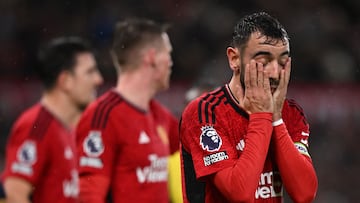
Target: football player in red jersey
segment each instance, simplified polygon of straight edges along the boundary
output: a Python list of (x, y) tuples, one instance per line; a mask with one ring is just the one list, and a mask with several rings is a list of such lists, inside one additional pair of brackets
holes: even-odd
[(154, 99), (155, 93), (168, 88), (172, 62), (171, 55), (172, 47), (164, 26), (147, 19), (130, 19), (118, 23), (115, 28), (113, 46), (111, 52), (114, 64), (118, 73), (118, 78), (116, 86), (97, 99), (83, 114), (77, 129), (77, 144), (80, 162), (80, 201), (86, 203), (102, 203), (111, 198), (113, 203), (128, 202), (148, 202), (167, 203), (169, 199), (167, 187), (168, 177), (168, 156), (179, 149), (178, 128), (178, 121), (167, 109)]
[(40, 64), (39, 70), (40, 78), (44, 85), (45, 89), (39, 102), (22, 113), (13, 126), (6, 148), (6, 164), (3, 178), (7, 203), (27, 203), (31, 202), (42, 203), (74, 203), (78, 201), (79, 186), (78, 181), (77, 161), (74, 128), (78, 121), (82, 112), (87, 105), (96, 98), (96, 89), (102, 82), (102, 78), (97, 68), (96, 61), (91, 47), (82, 39), (75, 37), (63, 37), (52, 40), (39, 54)]
[(294, 100), (286, 99), (288, 83), (290, 76), (291, 62), (288, 36), (284, 28), (277, 20), (266, 13), (261, 12), (248, 15), (241, 19), (234, 29), (232, 43), (227, 49), (227, 57), (233, 75), (229, 83), (194, 100), (184, 109), (180, 126), (180, 132), (183, 181), (183, 194), (185, 202), (204, 202), (208, 203), (241, 202), (282, 202), (284, 188), (294, 202), (310, 202), (314, 200), (318, 184), (316, 175), (309, 152), (309, 127), (302, 110)]

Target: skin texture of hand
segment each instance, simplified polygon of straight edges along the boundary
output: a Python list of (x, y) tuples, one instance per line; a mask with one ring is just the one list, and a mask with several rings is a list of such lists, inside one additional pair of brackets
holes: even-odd
[(282, 117), (281, 113), (284, 101), (286, 97), (287, 92), (287, 88), (289, 83), (291, 68), (291, 58), (289, 58), (285, 65), (284, 69), (281, 70), (280, 75), (280, 81), (278, 86), (272, 96), (273, 100), (273, 106), (274, 104), (273, 111), (273, 121), (275, 121), (281, 119)]
[(257, 63), (252, 59), (249, 64), (246, 64), (245, 69), (244, 79), (245, 83), (245, 93), (243, 94), (241, 87), (238, 87), (237, 95), (239, 99), (239, 101), (242, 106), (249, 114), (259, 112), (268, 112), (272, 113), (274, 108), (269, 79), (269, 75), (264, 69), (263, 64)]
[(6, 203), (30, 203), (29, 197), (32, 191), (32, 185), (24, 179), (16, 177), (9, 177), (5, 179), (4, 186), (5, 191), (6, 195)]

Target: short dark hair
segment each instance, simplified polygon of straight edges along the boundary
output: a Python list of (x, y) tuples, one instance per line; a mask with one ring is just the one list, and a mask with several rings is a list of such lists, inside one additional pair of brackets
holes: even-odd
[(246, 45), (252, 33), (259, 32), (263, 35), (267, 37), (270, 44), (274, 40), (281, 40), (285, 43), (289, 38), (285, 28), (281, 25), (279, 21), (265, 12), (252, 13), (254, 14), (247, 15), (240, 19), (240, 21), (235, 25), (231, 42), (231, 46), (240, 48)]
[(114, 32), (113, 39), (112, 51), (116, 57), (117, 63), (121, 66), (128, 64), (130, 59), (130, 55), (134, 53), (133, 51), (142, 46), (155, 41), (158, 39), (161, 39), (161, 35), (168, 29), (168, 25), (164, 24), (160, 24), (151, 20), (147, 19), (135, 18), (131, 18), (133, 19), (128, 19), (120, 22), (116, 24)]
[(92, 48), (87, 41), (79, 37), (70, 36), (72, 37), (61, 37), (53, 39), (40, 49), (38, 56), (39, 65), (38, 70), (39, 76), (45, 87), (48, 90), (53, 88), (60, 73), (65, 70), (73, 71), (76, 61), (76, 56), (80, 53), (89, 52), (94, 53)]

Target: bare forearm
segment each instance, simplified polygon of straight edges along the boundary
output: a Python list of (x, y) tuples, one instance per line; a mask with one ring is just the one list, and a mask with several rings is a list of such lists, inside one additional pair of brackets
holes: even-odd
[(6, 199), (5, 200), (6, 203), (31, 203), (31, 202), (28, 198), (18, 194), (16, 195), (7, 195)]
[(32, 185), (28, 182), (20, 178), (16, 177), (9, 177), (5, 179), (4, 183), (4, 187), (6, 196), (5, 201), (6, 199), (6, 203), (32, 203), (29, 199), (32, 189)]

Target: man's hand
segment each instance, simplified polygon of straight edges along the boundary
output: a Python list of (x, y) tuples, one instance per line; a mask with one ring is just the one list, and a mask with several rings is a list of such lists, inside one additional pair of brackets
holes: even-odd
[(244, 77), (245, 87), (245, 92), (242, 96), (242, 92), (238, 92), (238, 98), (240, 98), (240, 103), (242, 106), (249, 114), (259, 112), (268, 112), (272, 113), (274, 108), (269, 79), (269, 74), (266, 72), (264, 70), (263, 64), (254, 62), (256, 61), (251, 59), (250, 64), (246, 64), (245, 69)]
[(7, 203), (28, 203), (32, 202), (29, 199), (33, 189), (31, 183), (24, 179), (18, 177), (12, 176), (5, 178), (4, 184), (4, 188), (6, 196), (5, 201)]
[(283, 104), (285, 100), (287, 93), (287, 88), (289, 83), (291, 68), (291, 58), (289, 58), (286, 63), (285, 66), (285, 68), (281, 70), (280, 75), (280, 81), (278, 86), (272, 96), (273, 98), (274, 109), (273, 110), (273, 121), (276, 121), (282, 118), (281, 111), (282, 113)]

